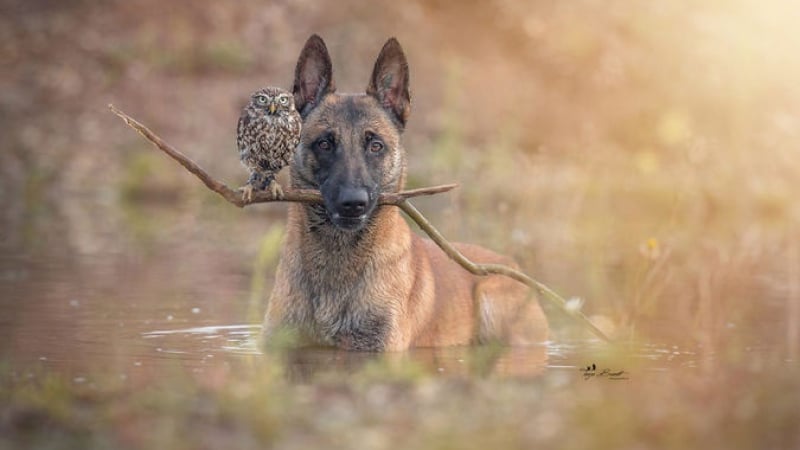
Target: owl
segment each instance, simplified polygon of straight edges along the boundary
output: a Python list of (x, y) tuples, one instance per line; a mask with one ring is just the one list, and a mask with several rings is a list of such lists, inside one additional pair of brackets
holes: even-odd
[(283, 198), (283, 191), (275, 179), (275, 175), (290, 162), (294, 149), (299, 144), (302, 120), (294, 105), (294, 98), (291, 93), (276, 87), (268, 87), (254, 92), (247, 105), (243, 109), (237, 125), (237, 145), (241, 162), (251, 174), (246, 185), (242, 187), (244, 201), (252, 201), (253, 190), (264, 190), (268, 188), (274, 197)]

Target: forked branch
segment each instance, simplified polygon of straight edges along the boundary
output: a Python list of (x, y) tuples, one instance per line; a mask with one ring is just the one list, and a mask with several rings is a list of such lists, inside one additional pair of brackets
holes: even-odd
[[(494, 264), (477, 264), (467, 258), (456, 249), (408, 200), (413, 197), (436, 194), (449, 191), (456, 187), (456, 183), (391, 193), (383, 193), (378, 199), (379, 204), (397, 206), (405, 213), (453, 260), (471, 273), (480, 276), (495, 274), (506, 276), (524, 284), (535, 290), (569, 316), (573, 317), (584, 325), (598, 337), (605, 341), (611, 340), (598, 328), (580, 311), (567, 308), (566, 302), (562, 297), (542, 283), (510, 267)], [(243, 200), (240, 190), (231, 188), (211, 176), (202, 168), (136, 120), (109, 104), (109, 109), (157, 148), (175, 160), (198, 178), (211, 190), (217, 193), (229, 202), (239, 207), (243, 207), (253, 203), (273, 202), (278, 201), (308, 203), (322, 203), (322, 197), (318, 191), (308, 190), (287, 190), (282, 198), (276, 198), (266, 191), (254, 192), (253, 199), (249, 202)]]
[[(238, 189), (233, 189), (209, 175), (205, 170), (143, 125), (109, 103), (108, 108), (123, 120), (132, 128), (159, 149), (175, 160), (198, 178), (211, 190), (217, 193), (229, 202), (239, 207), (243, 207), (253, 203), (278, 202), (320, 203), (323, 199), (318, 191), (310, 190), (287, 190), (282, 198), (274, 198), (269, 191), (254, 191), (252, 200), (248, 202), (242, 199), (242, 192)], [(446, 192), (455, 188), (457, 184), (449, 184), (404, 191), (397, 193), (382, 193), (377, 202), (382, 205), (395, 205), (408, 198), (430, 195)]]

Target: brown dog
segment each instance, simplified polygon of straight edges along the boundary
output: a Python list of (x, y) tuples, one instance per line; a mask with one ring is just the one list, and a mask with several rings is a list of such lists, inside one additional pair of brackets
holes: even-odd
[[(435, 244), (412, 233), (396, 207), (376, 205), (380, 193), (402, 191), (406, 173), (406, 155), (400, 139), (410, 111), (409, 73), (405, 55), (396, 39), (390, 39), (379, 54), (365, 94), (336, 94), (330, 57), (322, 39), (315, 35), (308, 40), (297, 62), (294, 86), (295, 103), (304, 120), (300, 144), (296, 150), (291, 168), (291, 184), (294, 189), (319, 189), (324, 199), (323, 205), (290, 204), (287, 231), (274, 286), (264, 322), (264, 334), (268, 341), (285, 330), (299, 334), (303, 343), (369, 351), (402, 350), (411, 347), (461, 345), (496, 340), (519, 346), (544, 341), (547, 336), (547, 322), (537, 300), (529, 297), (527, 287), (501, 276), (475, 277), (449, 259)], [(458, 245), (459, 250), (475, 262), (514, 265), (513, 261), (477, 246)]]

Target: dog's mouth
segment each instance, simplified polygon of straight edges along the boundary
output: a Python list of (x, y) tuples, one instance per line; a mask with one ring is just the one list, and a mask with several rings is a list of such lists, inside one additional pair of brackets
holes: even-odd
[(320, 189), (323, 195), (323, 202), (327, 221), (338, 229), (348, 231), (358, 231), (364, 228), (368, 224), (377, 204), (376, 199), (378, 194), (371, 190), (364, 188), (356, 188), (345, 186), (335, 190), (326, 190), (323, 185)]
[(336, 212), (330, 213), (329, 211), (329, 216), (333, 224), (339, 229), (351, 231), (357, 231), (363, 228), (368, 221), (368, 214), (364, 214), (354, 217), (348, 216), (344, 216)]

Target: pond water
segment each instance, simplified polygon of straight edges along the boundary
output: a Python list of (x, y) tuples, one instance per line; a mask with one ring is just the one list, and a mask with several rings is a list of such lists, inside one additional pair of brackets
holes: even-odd
[[(574, 448), (650, 448), (703, 440), (707, 448), (791, 448), (800, 441), (795, 425), (800, 413), (798, 366), (785, 345), (786, 322), (780, 319), (783, 303), (764, 300), (760, 315), (729, 323), (714, 340), (669, 338), (687, 324), (670, 321), (652, 325), (635, 340), (622, 339), (613, 345), (602, 343), (553, 310), (547, 311), (553, 333), (546, 345), (514, 349), (490, 347), (423, 349), (381, 355), (318, 348), (268, 353), (259, 347), (260, 321), (272, 280), (284, 223), (281, 206), (241, 211), (205, 198), (180, 200), (186, 209), (153, 205), (120, 211), (115, 208), (96, 210), (97, 201), (54, 204), (27, 218), (23, 226), (5, 228), (0, 256), (0, 398), (9, 403), (0, 405), (0, 448), (6, 431), (11, 448), (49, 448), (61, 435), (69, 438), (66, 448), (260, 448), (281, 441), (277, 448), (362, 447), (363, 436), (374, 436), (371, 448), (392, 448), (396, 439), (413, 439), (417, 448), (489, 448), (519, 447), (564, 445)], [(716, 430), (724, 427), (740, 431), (716, 440)]]
[[(231, 366), (263, 356), (259, 343), (261, 301), (254, 299), (257, 313), (253, 313), (251, 286), (246, 274), (221, 271), (212, 279), (179, 269), (161, 257), (149, 257), (132, 265), (117, 253), (64, 259), (16, 256), (4, 258), (0, 325), (4, 358), (14, 366), (46, 368), (65, 373), (82, 382), (91, 378), (92, 372), (113, 370), (123, 377), (147, 377), (157, 375), (161, 370), (180, 367), (198, 374), (220, 365)], [(627, 370), (660, 371), (697, 367), (713, 356), (696, 348), (664, 343), (627, 343), (611, 347), (582, 333), (556, 333), (557, 337), (543, 345), (525, 349), (460, 348), (419, 349), (387, 357), (406, 361), (438, 376), (492, 374), (534, 377), (546, 372), (564, 372), (579, 377), (587, 366), (599, 363), (598, 358), (629, 364)], [(355, 371), (379, 355), (315, 348), (292, 351), (284, 361), (298, 380), (307, 380), (320, 373)], [(205, 261), (214, 261), (214, 255), (200, 255), (191, 265), (202, 272)], [(475, 368), (475, 360), (488, 361), (488, 367)]]
[[(126, 377), (153, 376), (160, 368), (179, 366), (202, 373), (206, 368), (261, 357), (258, 341), (259, 326), (271, 284), (284, 225), (285, 205), (239, 210), (202, 191), (169, 201), (123, 201), (93, 196), (78, 196), (21, 214), (8, 212), (0, 255), (0, 343), (3, 359), (15, 366), (34, 365), (51, 368), (83, 380), (98, 369), (113, 370)], [(674, 338), (683, 325), (670, 320), (655, 324), (639, 339), (609, 346), (599, 343), (556, 312), (548, 311), (554, 333), (546, 346), (502, 352), (489, 358), (499, 372), (530, 376), (552, 372), (576, 373), (603, 358), (621, 365), (620, 369), (655, 371), (695, 370), (712, 371), (719, 361), (756, 359), (779, 365), (797, 365), (786, 343), (783, 298), (762, 298), (758, 315), (727, 322), (714, 340)], [(415, 350), (402, 356), (436, 374), (470, 373), (471, 361), (487, 359), (486, 350), (462, 349)], [(307, 373), (352, 370), (375, 356), (317, 349), (297, 352), (287, 361)], [(439, 215), (447, 200), (426, 200)]]

